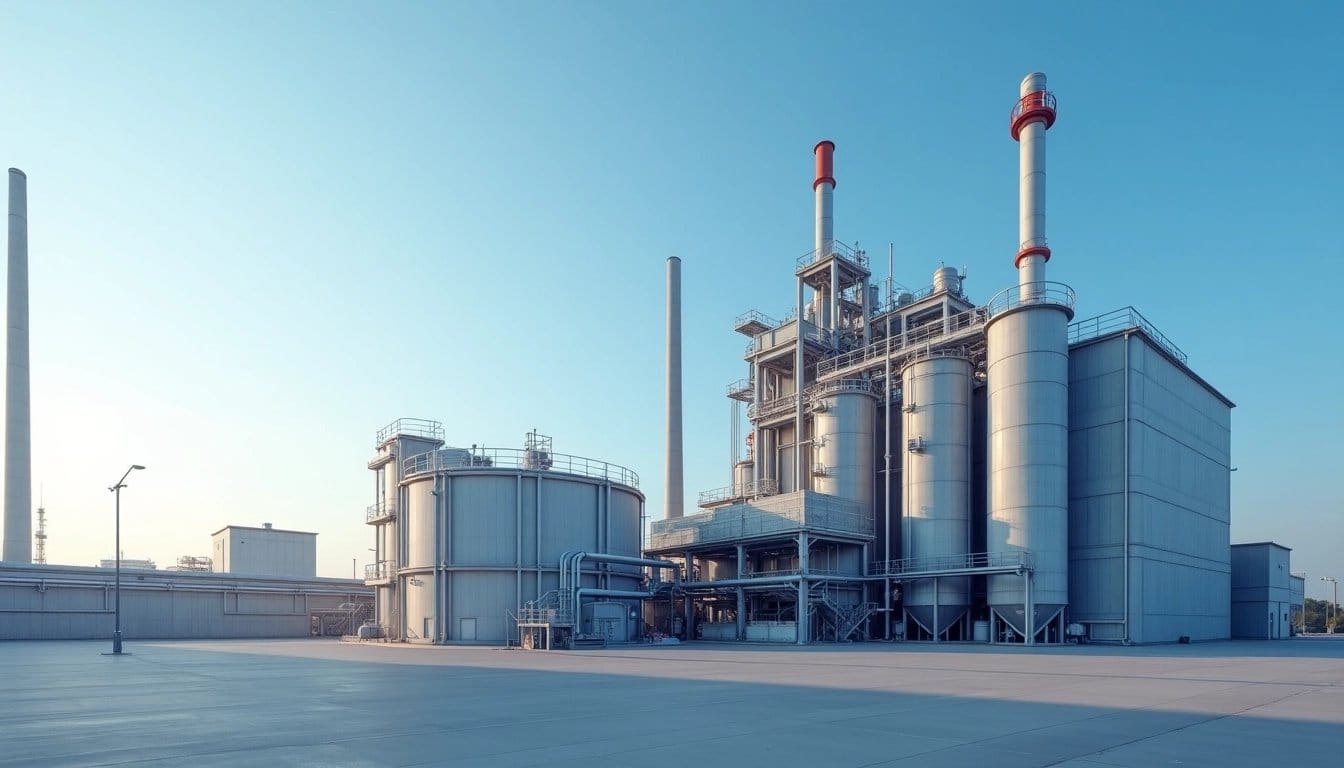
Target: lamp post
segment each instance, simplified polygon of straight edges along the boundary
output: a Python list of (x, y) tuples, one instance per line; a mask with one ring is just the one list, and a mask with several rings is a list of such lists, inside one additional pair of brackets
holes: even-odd
[(122, 635), (120, 621), (120, 562), (121, 558), (120, 539), (120, 490), (126, 486), (125, 480), (132, 471), (146, 469), (143, 465), (136, 464), (131, 466), (117, 483), (108, 489), (115, 494), (116, 501), (115, 536), (115, 595), (114, 612), (115, 620), (112, 655), (122, 655)]
[(1321, 577), (1321, 580), (1332, 584), (1333, 589), (1332, 600), (1327, 613), (1327, 634), (1331, 631), (1330, 622), (1337, 613), (1338, 609), (1338, 599), (1337, 595), (1338, 581), (1336, 577)]

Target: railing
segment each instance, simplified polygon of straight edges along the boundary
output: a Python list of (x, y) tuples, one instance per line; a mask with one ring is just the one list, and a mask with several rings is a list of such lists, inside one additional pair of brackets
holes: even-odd
[(564, 473), (606, 480), (634, 488), (638, 488), (638, 476), (633, 470), (610, 463), (582, 457), (551, 453), (548, 457), (550, 464), (538, 464), (536, 452), (521, 449), (480, 447), (475, 449), (446, 448), (407, 458), (402, 463), (402, 478), (422, 473), (475, 467), (484, 468), (518, 469)]
[(766, 315), (757, 310), (752, 309), (738, 316), (735, 320), (734, 328), (740, 328), (754, 321), (769, 328), (773, 328), (778, 327), (781, 323)]
[(384, 501), (368, 506), (366, 512), (366, 523), (385, 517), (389, 516), (388, 504)]
[(701, 543), (728, 541), (757, 536), (784, 534), (802, 529), (831, 531), (845, 534), (871, 537), (873, 533), (873, 516), (863, 512), (856, 502), (808, 491), (770, 497), (751, 503), (736, 504), (681, 518), (653, 521), (650, 527), (650, 547), (657, 549)]
[(990, 317), (1012, 309), (1026, 306), (1047, 305), (1062, 306), (1072, 311), (1075, 304), (1076, 296), (1072, 288), (1065, 284), (1052, 282), (1037, 282), (1013, 286), (996, 294), (985, 307)]
[(1188, 356), (1176, 345), (1135, 309), (1131, 306), (1073, 323), (1069, 325), (1069, 343), (1073, 344), (1133, 328), (1141, 330), (1182, 363), (1188, 363)]
[(391, 578), (393, 570), (393, 562), (384, 560), (365, 565), (364, 574), (365, 580), (382, 579)]
[[(784, 322), (779, 326), (768, 331), (763, 332), (751, 341), (745, 348), (744, 356), (750, 356), (767, 347), (761, 340), (769, 336), (768, 348), (772, 348), (793, 342), (796, 337), (796, 317), (792, 320)], [(809, 321), (805, 321), (803, 327), (803, 338), (808, 341), (813, 341), (824, 347), (832, 346), (833, 333), (814, 325)], [(785, 335), (777, 340), (771, 335), (790, 325), (794, 323), (793, 335)]]
[(731, 398), (737, 395), (753, 391), (754, 386), (753, 382), (749, 379), (744, 378), (733, 382), (727, 385), (726, 390), (727, 396)]
[(795, 393), (781, 397), (749, 405), (747, 411), (748, 418), (752, 420), (766, 418), (793, 410), (798, 402), (798, 397)]
[(869, 575), (899, 575), (905, 573), (921, 573), (941, 571), (956, 571), (983, 568), (1016, 568), (1031, 569), (1033, 565), (1031, 553), (1027, 549), (1003, 552), (973, 553), (954, 555), (917, 557), (886, 561), (877, 561), (870, 564)]
[(838, 240), (830, 240), (825, 243), (822, 248), (812, 250), (799, 257), (796, 261), (796, 268), (800, 270), (805, 267), (829, 257), (833, 254), (866, 269), (869, 263), (867, 255), (863, 250), (854, 248)]
[(400, 418), (378, 431), (376, 436), (375, 447), (379, 447), (389, 439), (401, 435), (430, 438), (431, 439), (442, 440), (444, 436), (444, 431), (441, 423), (437, 421), (411, 418)]
[(1022, 97), (1012, 109), (1010, 115), (1010, 124), (1015, 122), (1025, 112), (1037, 109), (1046, 109), (1052, 112), (1056, 111), (1057, 105), (1056, 97), (1052, 92), (1036, 91)]
[(762, 479), (701, 492), (698, 505), (702, 507), (736, 499), (750, 499), (765, 496), (775, 495), (779, 493), (778, 481), (771, 478)]
[(945, 321), (939, 319), (909, 330), (903, 335), (894, 333), (889, 337), (855, 350), (818, 361), (816, 374), (821, 377), (871, 361), (880, 360), (902, 350), (918, 345), (930, 344), (941, 337), (948, 336), (983, 324), (989, 315), (981, 309), (977, 308), (949, 316)]
[(806, 388), (805, 394), (810, 397), (820, 397), (828, 394), (843, 393), (850, 393), (877, 394), (871, 381), (863, 379), (842, 379), (816, 383)]

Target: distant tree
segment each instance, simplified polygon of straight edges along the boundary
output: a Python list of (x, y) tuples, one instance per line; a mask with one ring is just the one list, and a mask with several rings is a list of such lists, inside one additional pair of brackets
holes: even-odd
[(1326, 619), (1329, 601), (1306, 598), (1304, 615), (1305, 631), (1318, 633), (1325, 632), (1327, 624)]

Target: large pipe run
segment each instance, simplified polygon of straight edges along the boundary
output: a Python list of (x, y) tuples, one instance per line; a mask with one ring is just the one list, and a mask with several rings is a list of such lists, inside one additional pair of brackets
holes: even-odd
[(681, 363), (681, 263), (679, 258), (674, 256), (667, 259), (666, 314), (666, 438), (664, 519), (682, 518), (684, 513), (683, 486), (682, 382)]
[(0, 559), (12, 563), (31, 563), (31, 439), (28, 310), (28, 264), (26, 176), (20, 169), (9, 168), (7, 333), (4, 521), (3, 544)]

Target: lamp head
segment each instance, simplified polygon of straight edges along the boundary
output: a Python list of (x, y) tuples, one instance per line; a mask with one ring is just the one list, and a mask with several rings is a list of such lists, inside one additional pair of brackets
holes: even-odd
[(142, 465), (136, 464), (132, 465), (131, 469), (134, 470), (142, 470), (146, 469), (146, 467)]

